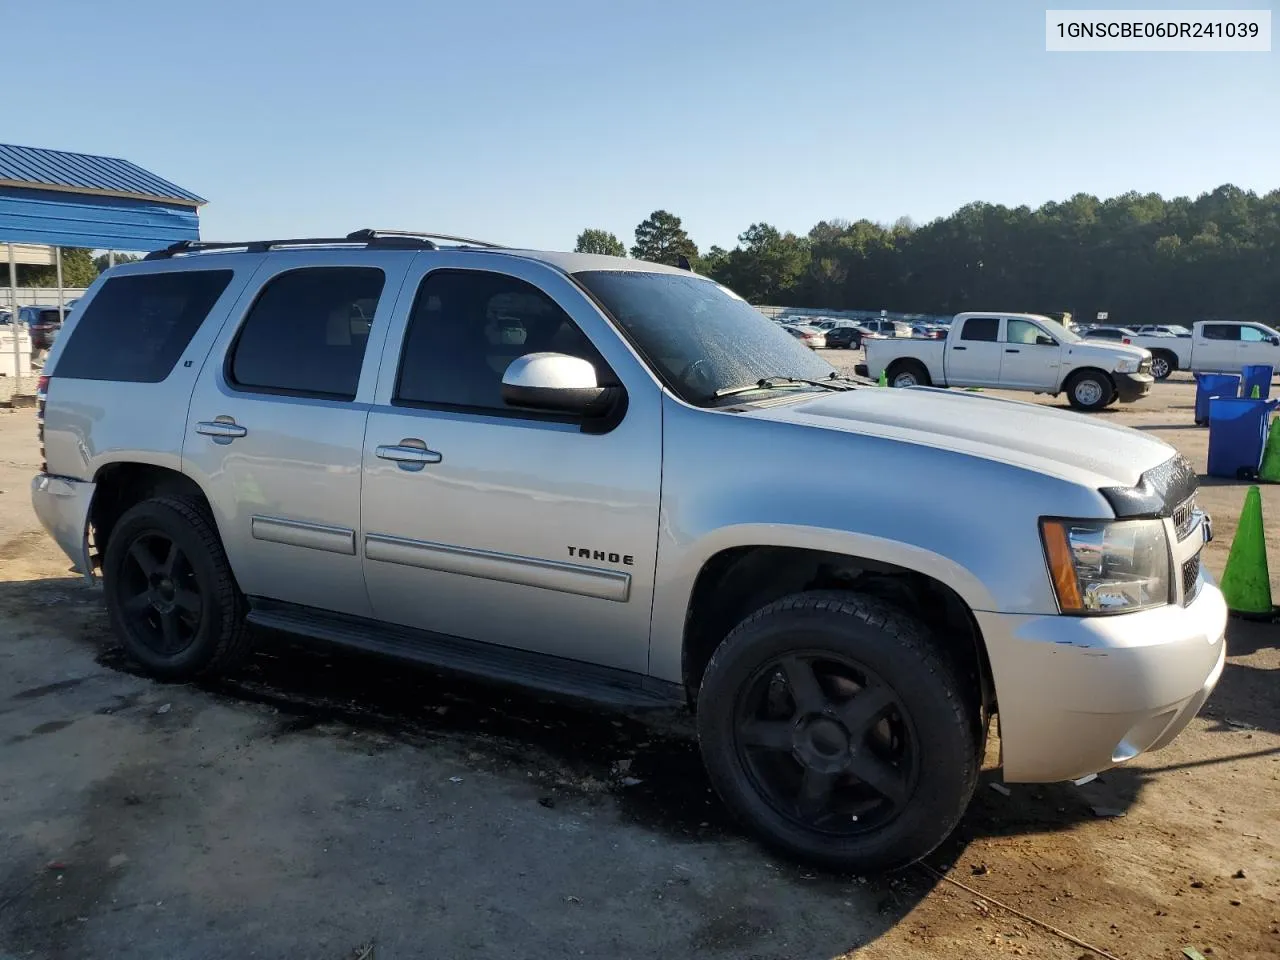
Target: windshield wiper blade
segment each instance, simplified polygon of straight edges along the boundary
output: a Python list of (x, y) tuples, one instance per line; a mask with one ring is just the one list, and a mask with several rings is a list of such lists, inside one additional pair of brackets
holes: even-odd
[(719, 399), (748, 392), (795, 384), (811, 385), (831, 390), (841, 391), (853, 388), (840, 385), (831, 378), (827, 380), (817, 380), (784, 376), (769, 376), (761, 379), (752, 384), (717, 389), (713, 395), (713, 399)]

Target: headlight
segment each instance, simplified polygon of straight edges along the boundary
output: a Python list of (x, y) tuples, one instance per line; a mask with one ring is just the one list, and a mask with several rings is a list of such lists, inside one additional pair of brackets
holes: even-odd
[(1138, 372), (1140, 366), (1141, 360), (1137, 359), (1123, 359), (1118, 362), (1114, 368), (1114, 372), (1121, 373), (1134, 373)]
[(1100, 615), (1126, 613), (1161, 606), (1171, 602), (1171, 561), (1164, 523), (1160, 520), (1109, 521), (1103, 520), (1042, 520), (1041, 527), (1047, 562), (1061, 612), (1065, 614)]

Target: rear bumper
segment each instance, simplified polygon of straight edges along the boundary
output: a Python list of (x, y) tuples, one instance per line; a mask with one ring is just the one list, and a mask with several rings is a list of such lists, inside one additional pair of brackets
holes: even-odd
[(1084, 618), (976, 613), (989, 652), (999, 704), (1000, 731), (1005, 779), (1011, 782), (1048, 782), (1074, 779), (1121, 764), (1141, 754), (1165, 746), (1181, 732), (1206, 702), (1225, 667), (1227, 608), (1216, 585), (1205, 582), (1193, 603), (1107, 618)]
[(1118, 398), (1122, 402), (1133, 402), (1144, 397), (1149, 394), (1155, 381), (1151, 375), (1139, 373), (1129, 374), (1117, 373), (1112, 375), (1115, 382)]
[(33, 508), (40, 522), (70, 559), (78, 572), (89, 580), (93, 580), (93, 571), (89, 555), (87, 536), (88, 515), (96, 487), (95, 483), (43, 474), (39, 474), (32, 480), (31, 491)]

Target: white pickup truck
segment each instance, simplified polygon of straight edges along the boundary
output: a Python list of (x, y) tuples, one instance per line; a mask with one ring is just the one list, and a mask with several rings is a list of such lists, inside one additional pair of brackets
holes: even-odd
[(1196, 372), (1239, 373), (1245, 365), (1266, 364), (1280, 371), (1280, 331), (1260, 323), (1221, 321), (1202, 321), (1194, 324), (1191, 337), (1143, 336), (1132, 338), (1133, 345), (1145, 348), (1152, 353), (1152, 375), (1158, 380), (1163, 380), (1176, 370)]
[(1142, 347), (1087, 341), (1049, 317), (1031, 313), (959, 313), (951, 323), (946, 340), (890, 339), (866, 341), (866, 374), (876, 378), (884, 371), (891, 386), (992, 387), (1055, 395), (1065, 392), (1073, 409), (1099, 410), (1117, 401), (1131, 402), (1149, 394), (1153, 382), (1151, 353)]

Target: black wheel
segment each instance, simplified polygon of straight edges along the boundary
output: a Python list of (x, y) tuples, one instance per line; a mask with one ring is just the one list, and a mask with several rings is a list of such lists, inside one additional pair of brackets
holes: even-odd
[(902, 388), (916, 386), (931, 386), (931, 378), (926, 368), (919, 361), (905, 360), (892, 365), (887, 375), (889, 386)]
[(1153, 377), (1158, 381), (1166, 380), (1177, 367), (1177, 358), (1166, 351), (1161, 350), (1152, 352), (1152, 363), (1151, 372)]
[(1110, 378), (1100, 371), (1082, 371), (1072, 375), (1065, 388), (1071, 407), (1078, 410), (1089, 411), (1097, 411), (1106, 407), (1116, 392)]
[(793, 595), (761, 609), (736, 627), (715, 652), (705, 672), (697, 706), (699, 741), (711, 782), (730, 810), (766, 843), (790, 855), (837, 870), (863, 873), (901, 868), (927, 855), (953, 831), (973, 795), (980, 764), (975, 707), (954, 670), (921, 625), (880, 600), (852, 593), (812, 592)]
[(189, 497), (167, 496), (146, 500), (127, 511), (113, 528), (104, 557), (103, 574), (105, 600), (113, 631), (131, 657), (157, 678), (178, 681), (230, 669), (250, 651), (249, 631), (245, 622), (246, 604), (236, 585), (216, 528), (203, 503)]

